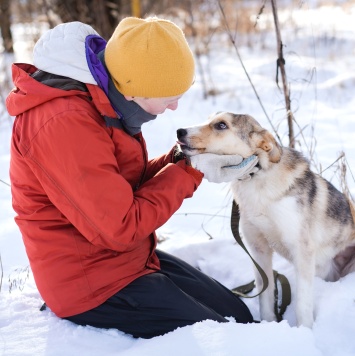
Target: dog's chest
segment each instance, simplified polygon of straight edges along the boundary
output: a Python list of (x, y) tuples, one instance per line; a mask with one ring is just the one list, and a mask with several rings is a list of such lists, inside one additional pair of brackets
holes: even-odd
[(241, 229), (244, 236), (248, 241), (252, 241), (257, 238), (264, 238), (267, 242), (268, 246), (289, 260), (293, 260), (292, 256), (292, 252), (297, 244), (299, 233), (298, 229), (301, 225), (299, 214), (295, 214), (298, 204), (296, 198), (291, 196), (281, 197), (271, 199), (271, 198), (261, 192), (250, 194), (245, 191), (234, 191), (236, 200), (240, 207), (241, 219)]

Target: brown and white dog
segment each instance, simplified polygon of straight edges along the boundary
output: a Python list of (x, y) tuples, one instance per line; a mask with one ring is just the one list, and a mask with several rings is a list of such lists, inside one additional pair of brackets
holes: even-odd
[[(233, 196), (240, 209), (240, 229), (254, 258), (266, 272), (269, 280), (269, 286), (259, 299), (261, 320), (275, 321), (274, 308), (272, 255), (274, 250), (294, 264), (296, 276), (296, 299), (295, 303), (297, 324), (312, 327), (313, 323), (313, 289), (314, 277), (318, 276), (328, 281), (334, 281), (355, 270), (355, 225), (348, 200), (330, 183), (318, 175), (312, 172), (308, 161), (300, 152), (286, 147), (281, 147), (270, 132), (261, 127), (259, 123), (250, 116), (221, 112), (211, 116), (207, 122), (201, 125), (179, 129), (177, 133), (179, 142), (184, 153), (190, 156), (202, 153), (235, 154), (245, 158), (254, 155), (258, 156), (260, 170), (248, 180), (236, 180), (230, 184)], [(256, 284), (259, 289), (262, 282), (258, 272), (256, 275)]]

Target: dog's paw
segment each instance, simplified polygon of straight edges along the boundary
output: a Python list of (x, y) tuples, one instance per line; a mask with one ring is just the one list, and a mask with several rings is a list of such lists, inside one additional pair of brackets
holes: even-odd
[(271, 310), (265, 311), (267, 310), (261, 310), (260, 315), (262, 320), (269, 321), (267, 322), (277, 321), (277, 319), (273, 310), (269, 311)]
[(312, 329), (314, 321), (313, 318), (304, 318), (300, 317), (302, 318), (298, 318), (297, 322), (297, 326), (302, 326), (307, 327), (311, 329)]

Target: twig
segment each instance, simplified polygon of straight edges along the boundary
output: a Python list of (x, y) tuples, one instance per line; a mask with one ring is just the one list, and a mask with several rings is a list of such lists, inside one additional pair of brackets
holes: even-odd
[(205, 228), (203, 222), (201, 225), (202, 230), (209, 236), (209, 240), (212, 240), (213, 238), (213, 237), (210, 233), (209, 234)]
[(340, 160), (345, 156), (344, 152), (342, 152), (338, 158), (332, 163), (327, 167), (320, 172), (320, 176), (321, 175), (327, 170), (330, 168), (336, 163)]
[(255, 28), (257, 25), (258, 21), (260, 18), (260, 17), (262, 14), (265, 8), (266, 2), (268, 0), (263, 0), (263, 2), (262, 7), (261, 7), (257, 16), (256, 19), (254, 26)]
[(12, 186), (8, 183), (0, 179), (0, 182), (10, 187)]

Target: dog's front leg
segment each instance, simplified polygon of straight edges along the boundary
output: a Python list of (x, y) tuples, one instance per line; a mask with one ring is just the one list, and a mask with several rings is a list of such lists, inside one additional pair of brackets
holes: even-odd
[(313, 294), (315, 271), (315, 252), (310, 250), (306, 251), (302, 250), (303, 251), (299, 251), (297, 260), (295, 261), (296, 277), (297, 286), (296, 293), (296, 311), (297, 325), (300, 326), (302, 325), (307, 327), (312, 328), (313, 324), (313, 312), (314, 308), (313, 301)]
[[(268, 278), (268, 287), (259, 297), (260, 316), (262, 320), (271, 321), (277, 321), (274, 311), (274, 278), (272, 264), (272, 259), (273, 251), (269, 246), (267, 242), (263, 237), (262, 234), (258, 234), (257, 238), (252, 241), (249, 245), (251, 254), (255, 260), (265, 272)], [(256, 286), (259, 292), (263, 287), (263, 281), (258, 271), (254, 266)]]
[[(260, 261), (260, 265), (263, 269), (267, 276), (268, 280), (268, 286), (266, 290), (259, 296), (259, 300), (260, 314), (262, 320), (271, 321), (277, 321), (276, 316), (274, 310), (274, 278), (272, 266), (272, 251), (273, 250), (269, 249), (262, 254), (258, 256), (258, 261)], [(255, 270), (256, 276), (256, 280), (257, 290), (260, 291), (263, 286), (263, 282), (259, 272)]]

